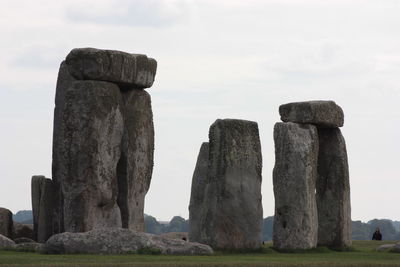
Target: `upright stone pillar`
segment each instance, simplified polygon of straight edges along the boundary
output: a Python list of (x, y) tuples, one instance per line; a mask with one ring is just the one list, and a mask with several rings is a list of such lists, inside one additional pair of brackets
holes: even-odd
[[(200, 191), (204, 187), (204, 203), (200, 212), (201, 216), (191, 218), (191, 225), (200, 224), (200, 234), (193, 236), (191, 241), (206, 243), (217, 249), (253, 249), (261, 247), (262, 214), (261, 191), (261, 182), (262, 156), (257, 122), (227, 119), (225, 120), (218, 120), (210, 127), (209, 138), (209, 165), (206, 185), (199, 186)], [(199, 240), (193, 239), (199, 236)], [(196, 178), (193, 183), (196, 184)]]
[(143, 216), (144, 198), (149, 188), (153, 166), (154, 132), (150, 95), (142, 90), (153, 85), (157, 65), (156, 61), (144, 55), (126, 53), (118, 51), (85, 48), (72, 50), (60, 67), (57, 85), (54, 118), (53, 157), (53, 177), (55, 188), (55, 232), (84, 232), (95, 228), (112, 227), (124, 227), (144, 232), (144, 220)]
[(32, 211), (33, 217), (33, 239), (38, 242), (42, 243), (46, 242), (48, 238), (52, 236), (54, 232), (53, 226), (54, 204), (54, 188), (52, 180), (44, 177), (45, 176), (33, 176), (31, 182)]
[(316, 188), (319, 224), (318, 245), (340, 248), (351, 245), (351, 218), (350, 195), (349, 173), (345, 140), (341, 133), (340, 129), (336, 128), (331, 129), (327, 128), (318, 129), (319, 140), (318, 173)]
[(317, 243), (318, 225), (318, 219), (315, 195), (315, 186), (317, 175), (318, 145), (318, 134), (315, 126), (308, 124), (302, 124), (290, 123), (276, 123), (274, 129), (275, 155), (275, 166), (273, 170), (273, 180), (275, 200), (275, 210), (273, 238), (273, 246), (279, 249), (307, 249), (316, 247)]
[(13, 234), (14, 230), (13, 227), (13, 223), (12, 212), (9, 210), (5, 208), (1, 208), (0, 206), (0, 235), (6, 236), (7, 237), (11, 239), (13, 239)]
[(122, 222), (123, 227), (143, 232), (145, 231), (144, 216), (144, 206), (145, 196), (149, 188), (152, 175), (153, 166), (154, 144), (154, 134), (153, 117), (151, 103), (151, 97), (146, 91), (137, 89), (131, 89), (122, 93), (123, 99), (124, 127), (121, 150), (121, 155), (117, 169), (118, 183), (118, 204), (121, 210)]
[[(318, 244), (330, 247), (341, 248), (351, 245), (351, 219), (350, 196), (349, 176), (346, 147), (344, 139), (338, 127), (344, 126), (344, 114), (342, 109), (333, 101), (308, 101), (291, 103), (280, 106), (279, 111), (282, 121), (287, 122), (298, 123), (304, 127), (309, 127), (310, 124), (317, 126), (318, 137), (313, 137), (314, 141), (318, 141), (319, 149), (318, 160), (308, 166), (311, 169), (317, 169), (316, 186), (316, 192), (318, 216)], [(281, 147), (287, 145), (285, 142), (276, 143), (277, 157), (277, 164), (280, 153)], [(288, 168), (294, 168), (299, 165), (297, 161), (287, 161)], [(289, 197), (284, 193), (279, 192), (275, 192), (276, 199)], [(293, 153), (307, 152), (298, 147)], [(281, 248), (305, 248), (301, 246), (295, 247), (288, 247), (284, 244)], [(276, 233), (276, 238), (279, 239), (282, 234)], [(274, 237), (274, 244), (280, 244), (278, 239), (276, 242)], [(279, 218), (280, 214), (275, 215), (275, 219)], [(301, 142), (300, 137), (296, 140)], [(282, 173), (286, 168), (282, 168)]]
[(201, 234), (202, 228), (202, 224), (201, 220), (203, 219), (204, 213), (205, 192), (207, 184), (207, 177), (209, 161), (209, 142), (204, 142), (201, 146), (198, 157), (192, 180), (191, 191), (191, 195), (189, 209), (189, 241), (198, 241), (202, 240)]

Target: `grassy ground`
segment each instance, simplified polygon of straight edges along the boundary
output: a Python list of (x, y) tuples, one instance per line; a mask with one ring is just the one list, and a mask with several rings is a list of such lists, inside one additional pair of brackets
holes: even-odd
[(218, 252), (212, 256), (176, 256), (154, 255), (135, 255), (137, 254), (126, 255), (51, 255), (32, 253), (8, 251), (0, 251), (0, 266), (30, 266), (34, 267), (43, 266), (84, 266), (88, 267), (97, 266), (161, 266), (165, 267), (186, 266), (198, 267), (202, 266), (206, 267), (217, 266), (245, 266), (249, 267), (268, 266), (277, 266), (281, 267), (292, 266), (350, 266), (400, 266), (400, 254), (385, 252), (375, 252), (376, 247), (382, 244), (386, 244), (391, 242), (363, 241), (353, 241), (353, 250), (348, 252), (337, 252), (322, 248), (311, 251), (296, 253), (279, 253), (271, 249), (269, 243), (265, 247), (263, 253), (252, 253), (242, 254), (224, 253)]

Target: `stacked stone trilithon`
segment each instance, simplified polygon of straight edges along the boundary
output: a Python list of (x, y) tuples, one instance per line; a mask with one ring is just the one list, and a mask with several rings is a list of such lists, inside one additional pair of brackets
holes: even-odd
[(349, 177), (346, 146), (339, 127), (343, 126), (344, 116), (342, 109), (332, 101), (309, 101), (305, 102), (290, 103), (280, 106), (279, 111), (282, 122), (276, 124), (274, 130), (275, 154), (276, 159), (273, 174), (273, 178), (275, 201), (275, 210), (273, 240), (274, 247), (281, 249), (309, 249), (321, 245), (336, 248), (341, 248), (351, 245), (351, 218)]
[(261, 147), (257, 122), (228, 119), (222, 120), (218, 119), (210, 128), (209, 135), (209, 143), (202, 144), (193, 176), (189, 212), (189, 241), (207, 244), (214, 248), (221, 249), (252, 249), (261, 247), (262, 216), (263, 214), (261, 201), (262, 163)]
[[(149, 188), (152, 174), (154, 145), (154, 130), (150, 95), (144, 89), (152, 86), (156, 73), (157, 61), (144, 55), (127, 53), (118, 51), (83, 48), (72, 50), (61, 64), (58, 76), (56, 92), (54, 116), (52, 179), (54, 209), (51, 224), (53, 233), (67, 232), (83, 232), (102, 227), (122, 227), (144, 232), (144, 198)], [(43, 197), (36, 194), (33, 204)], [(38, 217), (38, 230), (41, 226), (40, 211)], [(41, 231), (35, 231), (39, 236)]]

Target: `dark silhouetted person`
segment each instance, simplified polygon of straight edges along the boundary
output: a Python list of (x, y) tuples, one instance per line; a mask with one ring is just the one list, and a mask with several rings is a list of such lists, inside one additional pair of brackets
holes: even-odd
[(382, 235), (379, 228), (376, 228), (375, 232), (373, 233), (372, 240), (376, 240), (378, 241), (382, 240)]

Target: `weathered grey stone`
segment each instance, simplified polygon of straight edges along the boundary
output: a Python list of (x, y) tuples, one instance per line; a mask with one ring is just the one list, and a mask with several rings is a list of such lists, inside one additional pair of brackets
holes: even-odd
[(117, 166), (118, 188), (118, 204), (121, 211), (122, 221), (122, 227), (138, 231), (145, 231), (144, 218), (144, 199), (150, 185), (153, 168), (154, 142), (154, 133), (153, 118), (150, 95), (144, 90), (133, 89), (131, 90), (122, 92), (123, 103), (124, 129), (121, 147), (121, 155)]
[(57, 84), (56, 103), (54, 118), (53, 158), (53, 179), (56, 187), (57, 217), (58, 231), (80, 232), (102, 227), (121, 227), (121, 215), (117, 203), (118, 188), (117, 175), (117, 166), (121, 153), (120, 145), (123, 133), (123, 125), (122, 100), (120, 90), (115, 84), (98, 81), (73, 81), (66, 71), (64, 63), (61, 65), (59, 79)]
[(66, 58), (66, 62), (70, 73), (78, 80), (93, 80), (113, 82), (121, 86), (132, 86), (138, 88), (147, 88), (152, 86), (156, 74), (157, 62), (153, 59), (141, 54), (131, 54), (119, 51), (109, 50), (103, 50), (92, 48), (78, 48), (71, 51)]
[(320, 127), (329, 127), (334, 128), (343, 126), (344, 120), (344, 114), (342, 108), (333, 101), (308, 101), (304, 102), (297, 102), (285, 104), (279, 107), (279, 111), (281, 118), (282, 122), (289, 122), (310, 124), (314, 124)]
[(21, 237), (19, 238), (14, 239), (14, 241), (16, 244), (27, 243), (38, 243), (36, 242), (32, 239), (24, 237)]
[(261, 190), (261, 184), (262, 156), (257, 122), (230, 119), (222, 120), (218, 119), (211, 125), (209, 135), (209, 161), (208, 182), (206, 187), (203, 218), (202, 223), (201, 239), (199, 242), (207, 244), (214, 248), (223, 249), (255, 249), (261, 246), (262, 215)]
[(200, 241), (201, 239), (202, 224), (201, 221), (203, 217), (205, 191), (207, 183), (207, 177), (209, 161), (209, 142), (204, 142), (201, 146), (198, 156), (192, 180), (191, 191), (191, 195), (189, 209), (189, 241)]
[[(86, 231), (100, 227), (124, 227), (144, 232), (144, 198), (148, 190), (152, 174), (154, 146), (154, 130), (150, 95), (139, 86), (136, 82), (143, 82), (142, 78), (136, 77), (135, 83), (124, 82), (130, 67), (142, 76), (146, 57), (142, 55), (133, 55), (121, 52), (90, 49), (76, 49), (69, 54), (66, 61), (61, 64), (57, 84), (54, 118), (53, 151), (53, 178), (55, 190), (55, 203), (54, 226), (55, 232), (74, 231)], [(76, 79), (90, 79), (112, 80), (121, 86), (111, 83), (98, 81), (81, 81)], [(125, 66), (119, 69), (124, 72), (118, 81), (118, 62)], [(81, 75), (75, 71), (84, 65), (83, 73), (90, 73)], [(155, 74), (156, 61), (149, 59), (149, 65), (153, 64)], [(131, 61), (139, 66), (130, 66)], [(110, 60), (110, 62), (104, 64), (103, 60)], [(98, 66), (92, 62), (100, 62)], [(75, 76), (71, 75), (70, 70)]]
[(15, 242), (7, 237), (1, 234), (0, 235), (0, 249), (9, 248), (14, 248), (15, 246)]
[(15, 241), (16, 238), (28, 238), (32, 239), (34, 238), (33, 229), (33, 224), (25, 224), (19, 223), (14, 221), (14, 233), (13, 237)]
[(318, 213), (318, 245), (341, 248), (342, 247), (350, 246), (352, 242), (351, 237), (351, 219), (350, 190), (349, 175), (347, 155), (345, 140), (341, 133), (340, 129), (336, 128), (333, 129), (325, 128), (318, 129), (319, 143), (318, 170), (318, 175), (316, 185), (316, 194)]
[(318, 225), (318, 219), (315, 195), (315, 188), (317, 173), (318, 145), (318, 134), (315, 126), (307, 124), (285, 123), (276, 123), (274, 129), (275, 155), (275, 166), (273, 172), (273, 180), (275, 200), (275, 210), (273, 238), (273, 246), (279, 249), (307, 249), (316, 247), (317, 243)]
[(45, 242), (54, 232), (53, 228), (54, 200), (54, 191), (53, 184), (52, 180), (39, 175), (40, 176), (33, 176), (31, 180), (31, 190), (32, 206), (33, 224), (34, 230), (33, 235), (33, 239), (39, 242)]
[(0, 235), (3, 235), (11, 239), (13, 238), (13, 225), (12, 212), (9, 210), (5, 208), (1, 208), (0, 206)]
[(214, 251), (208, 246), (203, 244), (187, 242), (182, 240), (166, 238), (152, 234), (136, 232), (129, 229), (108, 228), (106, 229), (97, 229), (83, 233), (67, 233), (57, 234), (51, 237), (46, 243), (44, 248), (47, 253), (79, 253), (102, 254), (120, 254), (137, 252), (142, 249), (151, 249), (158, 250), (163, 254), (196, 255), (210, 255)]
[(159, 235), (164, 238), (177, 239), (187, 241), (189, 241), (188, 237), (188, 233), (186, 232), (170, 232), (166, 233)]

